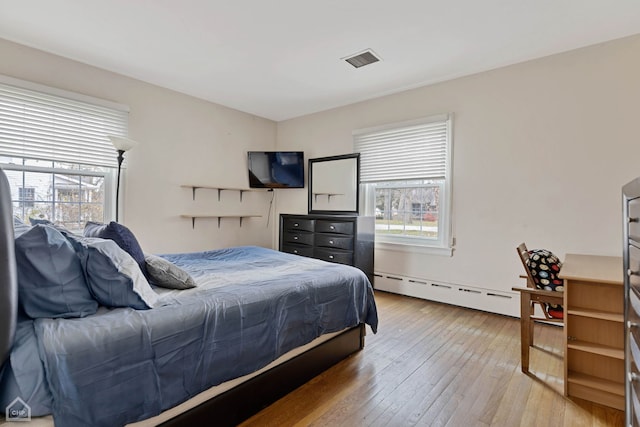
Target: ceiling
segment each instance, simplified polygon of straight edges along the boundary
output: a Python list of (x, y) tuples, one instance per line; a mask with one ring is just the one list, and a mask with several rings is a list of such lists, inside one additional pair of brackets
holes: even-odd
[[(347, 0), (54, 0), (0, 0), (0, 37), (266, 118), (279, 121), (364, 100), (601, 42), (640, 33), (640, 0)], [(340, 58), (371, 48), (383, 60), (356, 70)]]

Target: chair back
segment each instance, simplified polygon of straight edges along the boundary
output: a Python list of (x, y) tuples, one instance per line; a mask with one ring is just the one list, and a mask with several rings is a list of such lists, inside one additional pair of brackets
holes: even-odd
[(530, 257), (529, 252), (525, 243), (521, 243), (517, 248), (517, 252), (520, 259), (524, 268), (526, 273), (527, 283), (527, 287), (532, 288), (536, 288), (534, 280), (530, 270), (528, 266), (528, 261)]

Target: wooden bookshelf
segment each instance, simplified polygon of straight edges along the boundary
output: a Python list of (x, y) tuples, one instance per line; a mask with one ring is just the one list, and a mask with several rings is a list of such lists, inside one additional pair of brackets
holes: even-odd
[(580, 398), (622, 410), (625, 406), (624, 393), (624, 360), (623, 271), (621, 258), (600, 256), (567, 254), (559, 276), (565, 280), (564, 300), (565, 316), (565, 396)]

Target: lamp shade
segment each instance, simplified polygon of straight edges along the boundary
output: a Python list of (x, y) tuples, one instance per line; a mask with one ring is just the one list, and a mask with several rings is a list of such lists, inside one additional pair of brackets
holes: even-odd
[(137, 142), (130, 139), (124, 137), (114, 136), (108, 136), (116, 150), (125, 152), (133, 148), (137, 145)]

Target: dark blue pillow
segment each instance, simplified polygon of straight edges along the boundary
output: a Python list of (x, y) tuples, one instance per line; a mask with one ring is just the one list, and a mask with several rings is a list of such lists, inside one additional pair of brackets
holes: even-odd
[(33, 318), (60, 318), (82, 317), (93, 314), (97, 311), (98, 304), (93, 298), (87, 285), (80, 260), (73, 247), (61, 233), (53, 227), (40, 224), (33, 227), (15, 239), (15, 250), (18, 274), (18, 283), (19, 303), (26, 314)]
[(85, 226), (84, 233), (84, 237), (97, 237), (105, 239), (109, 239), (115, 241), (118, 246), (131, 255), (138, 264), (142, 272), (147, 279), (149, 278), (145, 262), (145, 256), (141, 247), (134, 234), (126, 226), (113, 221), (108, 224), (104, 224), (93, 222), (87, 222)]

